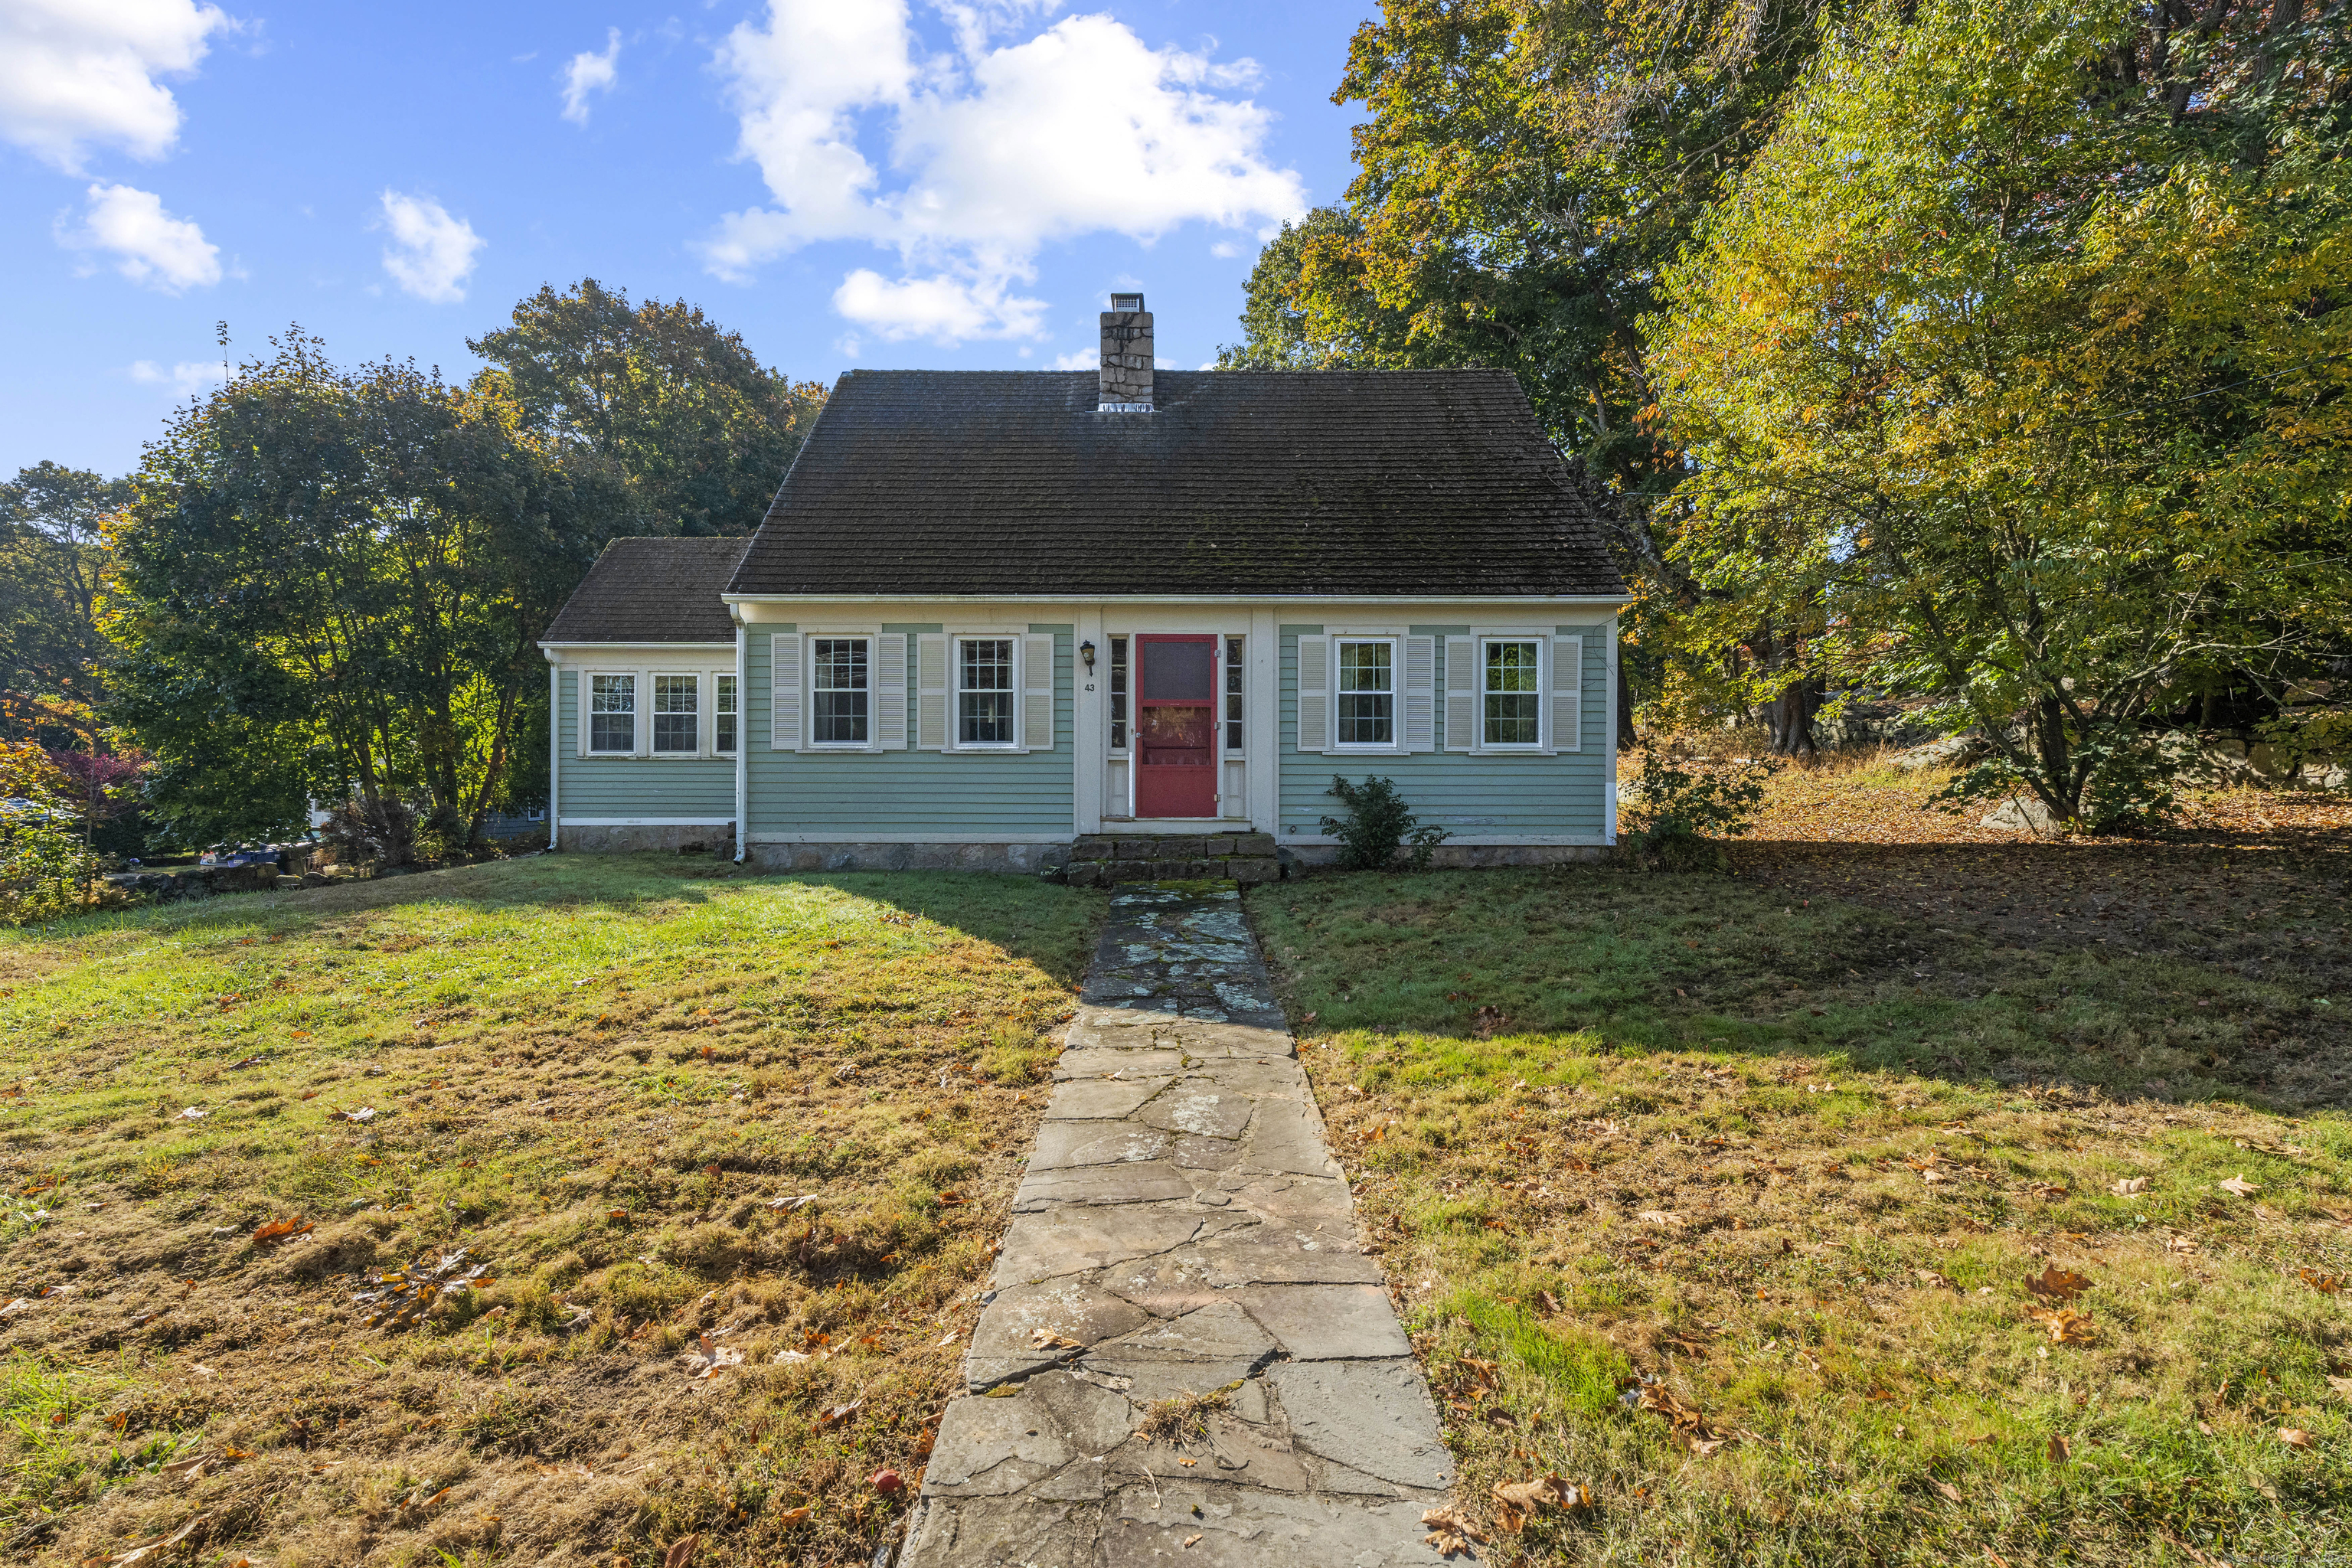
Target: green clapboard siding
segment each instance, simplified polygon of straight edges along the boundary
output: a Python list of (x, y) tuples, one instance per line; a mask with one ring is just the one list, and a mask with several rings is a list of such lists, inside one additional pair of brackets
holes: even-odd
[[(1334, 773), (1358, 780), (1369, 774), (1391, 778), (1422, 821), (1440, 826), (1463, 841), (1511, 837), (1600, 836), (1605, 834), (1608, 751), (1608, 654), (1616, 626), (1610, 621), (1558, 626), (1559, 633), (1583, 637), (1581, 750), (1552, 756), (1488, 755), (1433, 752), (1391, 756), (1297, 752), (1297, 638), (1321, 633), (1320, 625), (1280, 626), (1280, 826), (1283, 830), (1317, 834), (1318, 821), (1339, 807), (1328, 793)], [(1412, 625), (1411, 634), (1436, 636), (1441, 726), (1445, 636), (1468, 636), (1469, 626)]]
[[(732, 821), (735, 811), (733, 759), (583, 757), (578, 754), (579, 670), (562, 668), (559, 672), (557, 778), (561, 816), (565, 819), (676, 818), (719, 823)], [(710, 662), (713, 668), (723, 668), (720, 656)]]
[[(794, 628), (763, 624), (751, 627), (746, 648), (746, 702), (749, 711), (748, 813), (751, 836), (822, 836), (835, 838), (871, 834), (966, 843), (1073, 834), (1075, 816), (1073, 626), (1030, 625), (1024, 630), (1055, 637), (1055, 750), (1020, 754), (956, 754), (914, 750), (872, 752), (779, 752), (771, 747), (771, 634)], [(910, 706), (915, 648), (909, 642)], [(894, 626), (884, 636), (908, 635)]]

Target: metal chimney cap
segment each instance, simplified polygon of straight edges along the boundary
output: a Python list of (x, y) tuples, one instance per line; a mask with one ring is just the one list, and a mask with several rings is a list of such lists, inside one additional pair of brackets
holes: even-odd
[(1110, 310), (1115, 312), (1141, 312), (1145, 308), (1143, 293), (1113, 293), (1110, 297)]

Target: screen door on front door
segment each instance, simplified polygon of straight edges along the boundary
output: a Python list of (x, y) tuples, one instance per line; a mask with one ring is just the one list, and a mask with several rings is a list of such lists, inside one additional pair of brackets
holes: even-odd
[(1215, 637), (1204, 636), (1141, 636), (1138, 639), (1140, 666), (1138, 690), (1136, 814), (1139, 817), (1212, 818), (1217, 815), (1215, 755)]

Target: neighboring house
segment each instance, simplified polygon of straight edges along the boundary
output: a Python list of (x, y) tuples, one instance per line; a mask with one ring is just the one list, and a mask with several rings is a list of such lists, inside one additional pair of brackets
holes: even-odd
[(1615, 613), (1628, 599), (1592, 509), (1543, 435), (1517, 382), (1505, 372), (1154, 373), (1150, 316), (1138, 295), (1113, 297), (1099, 373), (852, 372), (843, 376), (753, 538), (615, 540), (541, 643), (553, 669), (553, 842), (571, 850), (667, 847), (734, 839), (739, 857), (770, 867), (1037, 868), (1066, 858), (1075, 838), (1260, 835), (1309, 860), (1326, 858), (1332, 774), (1391, 776), (1423, 819), (1449, 830), (1441, 863), (1562, 859), (1615, 841)]

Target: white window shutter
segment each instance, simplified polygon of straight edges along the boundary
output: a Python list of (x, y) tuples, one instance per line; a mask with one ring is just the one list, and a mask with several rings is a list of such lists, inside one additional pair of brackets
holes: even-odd
[(1402, 750), (1415, 752), (1432, 751), (1437, 746), (1434, 730), (1435, 702), (1435, 638), (1425, 636), (1409, 636), (1403, 639), (1403, 672)]
[(776, 750), (801, 750), (804, 726), (803, 721), (803, 679), (800, 634), (775, 634), (772, 638), (772, 668), (771, 746)]
[(1026, 635), (1022, 640), (1022, 733), (1024, 751), (1053, 751), (1055, 735), (1055, 638), (1051, 635)]
[(1475, 637), (1450, 637), (1445, 639), (1444, 688), (1444, 749), (1465, 752), (1475, 748), (1478, 738), (1479, 696)]
[(949, 746), (949, 638), (943, 634), (919, 634), (917, 639), (917, 704), (916, 747), (941, 752)]
[(908, 670), (906, 637), (898, 633), (879, 634), (875, 646), (872, 700), (874, 710), (869, 731), (874, 750), (891, 751), (906, 749), (908, 736), (907, 715)]
[(1551, 668), (1549, 672), (1549, 751), (1572, 752), (1580, 749), (1582, 646), (1581, 637), (1554, 637), (1550, 642)]
[(1297, 750), (1302, 752), (1321, 752), (1328, 749), (1331, 733), (1330, 712), (1330, 639), (1324, 636), (1299, 636), (1297, 646)]

